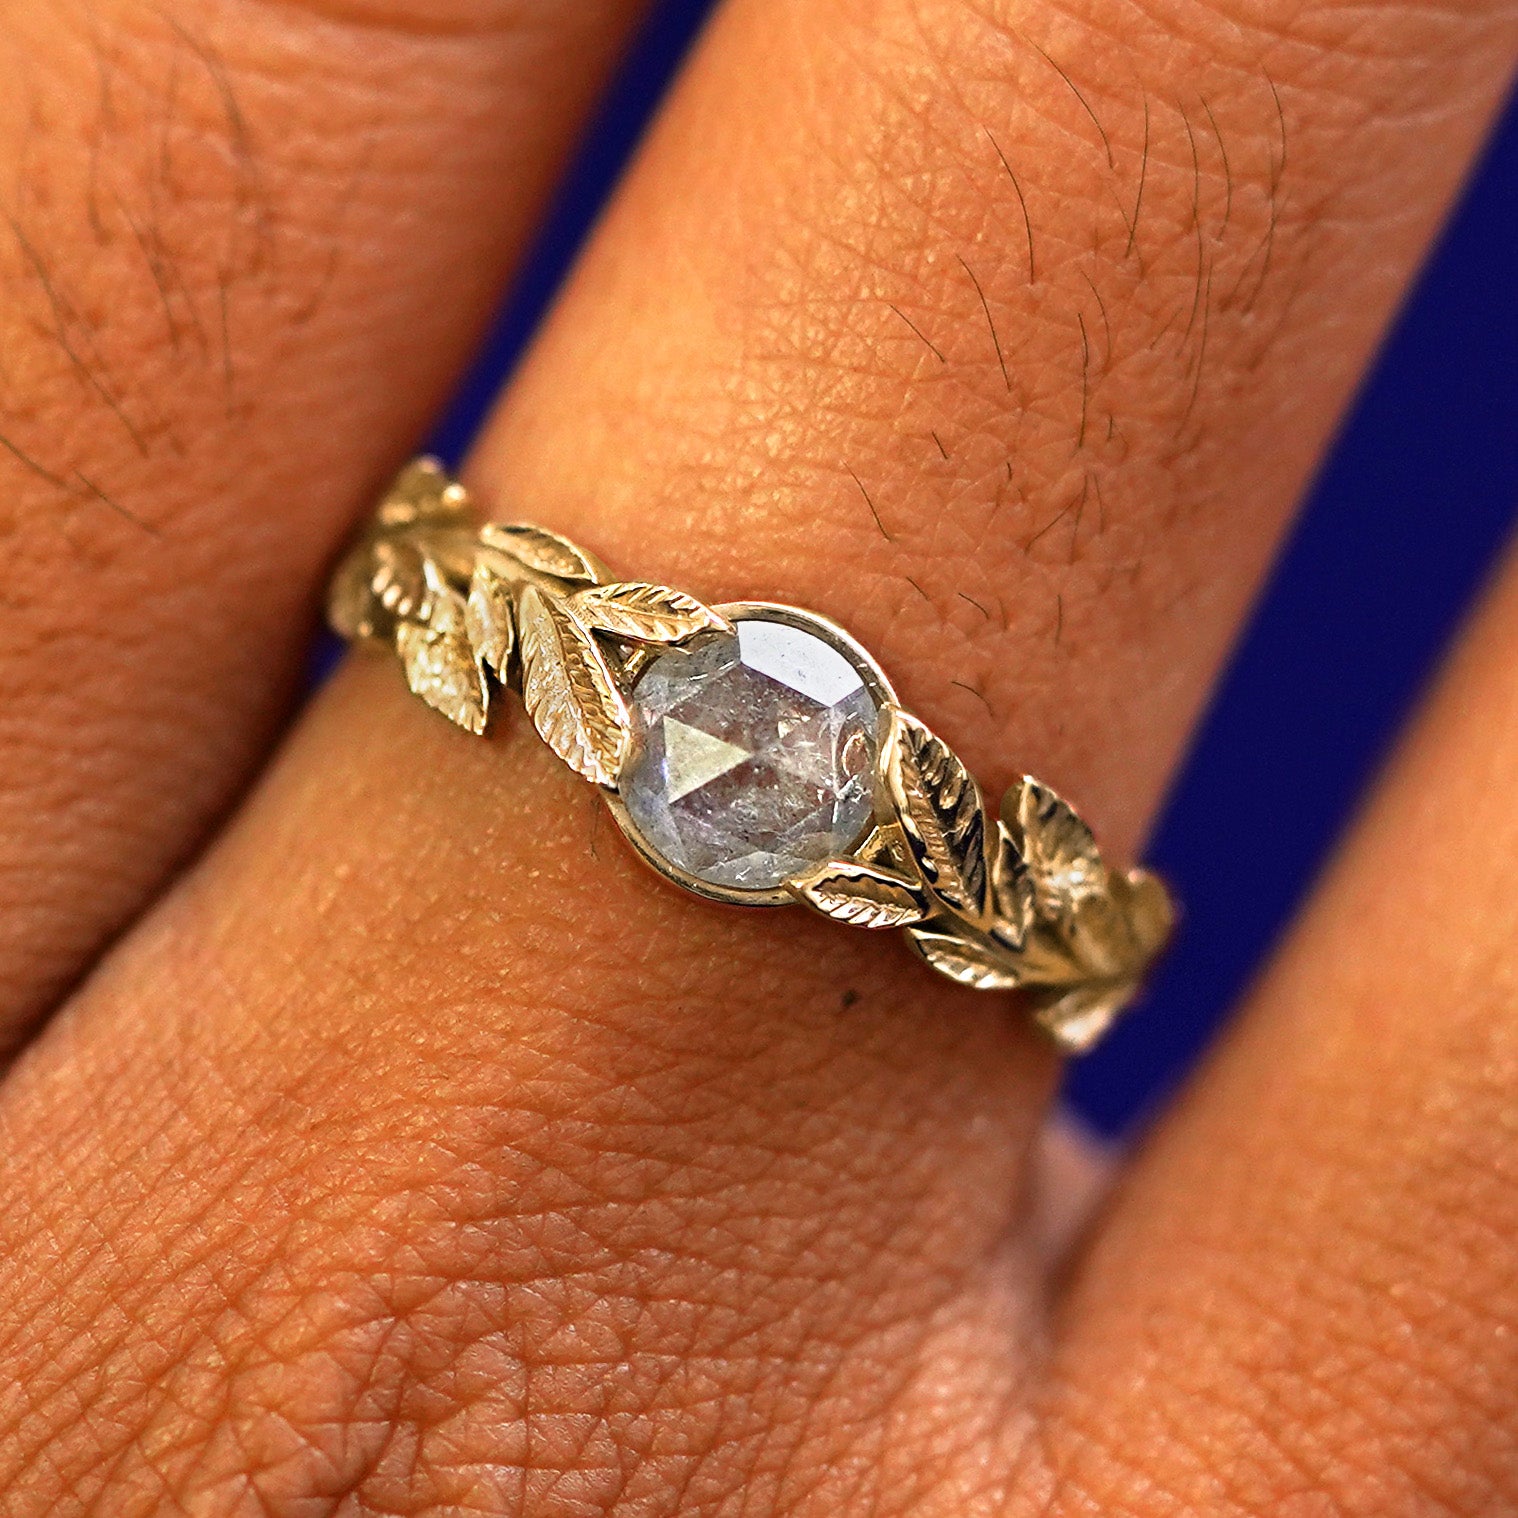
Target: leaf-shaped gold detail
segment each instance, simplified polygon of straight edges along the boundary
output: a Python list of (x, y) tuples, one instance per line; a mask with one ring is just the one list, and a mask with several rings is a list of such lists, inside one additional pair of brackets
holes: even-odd
[(481, 529), (480, 539), (482, 543), (507, 555), (528, 570), (562, 580), (591, 585), (599, 583), (602, 577), (593, 560), (569, 540), (530, 524), (503, 524), (491, 523)]
[(981, 793), (972, 776), (955, 754), (920, 721), (892, 707), (882, 755), (882, 767), (893, 806), (914, 863), (930, 891), (947, 906), (977, 922), (986, 914), (988, 879), (985, 854), (985, 815)]
[(1058, 929), (1078, 962), (1092, 979), (1132, 977), (1141, 970), (1146, 957), (1138, 950), (1127, 915), (1109, 889), (1078, 899), (1071, 911), (1058, 922)]
[(1036, 921), (1030, 928), (1022, 945), (1016, 952), (1023, 984), (1049, 987), (1072, 986), (1094, 978), (1107, 978), (1117, 969), (1116, 961), (1105, 952), (1106, 941), (1099, 936), (1100, 922), (1094, 914), (1076, 919), (1076, 926), (1069, 918), (1062, 922)]
[(572, 615), (563, 602), (530, 583), (521, 589), (517, 607), (525, 705), (540, 736), (565, 763), (587, 780), (606, 787), (616, 786), (630, 743), (630, 720), (626, 703), (592, 634)]
[(405, 468), (391, 485), (378, 510), (376, 519), (382, 527), (391, 528), (421, 523), (444, 524), (462, 524), (470, 516), (471, 504), (467, 489), (451, 478), (441, 463), (436, 458), (424, 457), (414, 461)]
[(1067, 916), (1082, 899), (1105, 891), (1108, 873), (1089, 827), (1057, 793), (1030, 777), (1025, 777), (1003, 798), (1002, 819), (1028, 870), (1039, 916), (1055, 918)]
[(571, 599), (571, 608), (585, 625), (613, 637), (648, 644), (678, 644), (704, 631), (731, 630), (729, 622), (688, 594), (662, 586), (640, 582), (624, 582), (593, 586), (577, 593)]
[(788, 883), (788, 887), (801, 901), (835, 921), (870, 929), (901, 928), (921, 922), (930, 914), (926, 895), (917, 883), (897, 874), (854, 860), (837, 860), (825, 863)]
[(509, 660), (515, 644), (515, 629), (511, 587), (487, 565), (482, 563), (475, 566), (466, 606), (466, 631), (476, 658), (504, 681)]
[(1070, 903), (1058, 916), (1036, 923), (1022, 949), (1029, 983), (1054, 986), (1111, 981), (1140, 982), (1170, 934), (1174, 910), (1167, 890), (1158, 878), (1139, 870), (1127, 875), (1109, 873), (1105, 890), (1087, 892)]
[(1014, 949), (1021, 949), (1035, 918), (1035, 904), (1033, 884), (1016, 842), (1004, 823), (998, 823), (996, 829), (996, 850), (992, 868), (992, 904), (994, 909), (990, 930), (998, 941)]
[(1114, 873), (1110, 882), (1114, 898), (1125, 915), (1137, 961), (1146, 967), (1164, 949), (1175, 928), (1175, 904), (1168, 888), (1158, 876), (1140, 868), (1121, 875)]
[(1137, 994), (1145, 976), (1174, 929), (1174, 903), (1161, 879), (1148, 872), (1137, 868), (1124, 874), (1110, 873), (1107, 891), (1081, 898), (1065, 919), (1031, 933), (1028, 946), (1029, 982), (1052, 988), (1035, 1003), (1034, 1017), (1067, 1053), (1082, 1053), (1094, 1046)]
[(346, 640), (387, 637), (390, 629), (389, 619), (385, 617), (373, 590), (375, 567), (373, 540), (366, 539), (349, 551), (334, 574), (328, 593), (326, 609), (328, 622), (333, 631)]
[(389, 638), (399, 620), (423, 620), (428, 594), (427, 570), (430, 558), (420, 545), (408, 539), (371, 535), (362, 540), (346, 557), (335, 576), (328, 603), (328, 617), (335, 630), (347, 637)]
[(1097, 1044), (1136, 993), (1136, 985), (1130, 980), (1087, 982), (1056, 996), (1040, 999), (1033, 1009), (1034, 1020), (1054, 1041), (1064, 1053), (1075, 1055), (1087, 1052)]
[(998, 952), (995, 946), (971, 936), (962, 936), (938, 927), (927, 928), (909, 927), (906, 933), (914, 951), (932, 967), (960, 985), (979, 990), (1011, 990), (1023, 983), (1017, 956)]
[(428, 596), (428, 558), (416, 543), (381, 539), (373, 544), (373, 569), (372, 587), (375, 597), (384, 610), (398, 620), (416, 619), (420, 616)]
[(488, 711), (488, 691), (481, 666), (476, 659), (466, 629), (466, 610), (464, 598), (445, 584), (429, 564), (426, 621), (400, 623), (396, 630), (396, 644), (412, 691), (455, 724), (476, 735), (484, 732)]

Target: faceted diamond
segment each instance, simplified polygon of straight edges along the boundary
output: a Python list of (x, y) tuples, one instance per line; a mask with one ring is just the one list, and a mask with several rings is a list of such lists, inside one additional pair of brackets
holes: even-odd
[(673, 804), (745, 762), (751, 756), (746, 748), (681, 722), (672, 716), (666, 716), (662, 722), (665, 753), (665, 787), (667, 800)]
[(878, 706), (857, 665), (822, 634), (756, 613), (735, 622), (736, 635), (708, 638), (693, 648), (665, 650), (648, 666), (631, 695), (638, 747), (619, 789), (628, 814), (648, 848), (678, 868), (712, 885), (743, 890), (771, 890), (810, 865), (851, 851), (871, 821)]

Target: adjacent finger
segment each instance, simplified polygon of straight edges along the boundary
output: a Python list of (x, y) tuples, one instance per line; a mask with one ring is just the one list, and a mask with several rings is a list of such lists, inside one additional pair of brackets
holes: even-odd
[[(1518, 1501), (1518, 1388), (1514, 1080), (1518, 1073), (1518, 1003), (1511, 956), (1518, 929), (1518, 809), (1510, 780), (1518, 766), (1518, 564), (1513, 562), (1341, 859), (1237, 1031), (1144, 1157), (1077, 1283), (1067, 1309), (1072, 1336), (1060, 1363), (1078, 1436), (1061, 1442), (1057, 1456), (1072, 1484), (1099, 1501), (1142, 1477), (1181, 1511), (1276, 1513), (1305, 1490), (1334, 1513), (1505, 1513)], [(1233, 1455), (1225, 1473), (1214, 1453), (1226, 1441)]]
[[(91, 1492), (342, 1494), (374, 1506), (493, 1505), (511, 1511), (989, 1511), (1037, 1465), (1023, 1394), (1041, 1344), (1035, 1251), (1013, 1226), (1053, 1064), (1002, 1008), (937, 985), (885, 943), (805, 919), (718, 912), (643, 875), (584, 790), (512, 719), (493, 746), (457, 734), (406, 696), (392, 667), (356, 663), (325, 697), (237, 831), (39, 1046), (8, 1091), (17, 1235), (6, 1250), (20, 1421), (3, 1459)], [(501, 515), (544, 517), (625, 568), (704, 595), (788, 598), (836, 615), (881, 653), (907, 698), (997, 786), (1026, 764), (1083, 802), (1119, 854), (1135, 839), (1302, 475), (1489, 108), (1514, 40), (1506, 12), (1315, 11), (1270, 34), (1192, 9), (1134, 23), (1119, 47), (1094, 13), (1026, 18), (1029, 37), (976, 7), (829, 3), (728, 10), (486, 448), (476, 477)], [(109, 1374), (153, 1349), (150, 1378)], [(62, 1290), (59, 1253), (88, 1275)]]
[(247, 776), (300, 678), (319, 578), (358, 503), (412, 445), (472, 341), (634, 3), (411, 2), (199, 5), (35, 3), (8, 7), (0, 60), (7, 87), (0, 99), (0, 262), (8, 294), (0, 315), (0, 522), (9, 564), (0, 625), (0, 1053), (192, 849)]

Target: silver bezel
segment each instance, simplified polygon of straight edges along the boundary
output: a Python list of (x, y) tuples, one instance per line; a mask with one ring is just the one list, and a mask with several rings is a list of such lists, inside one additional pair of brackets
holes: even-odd
[[(766, 620), (817, 634), (834, 646), (854, 666), (874, 699), (882, 717), (899, 703), (893, 686), (871, 654), (847, 630), (820, 614), (777, 603), (743, 601), (712, 608), (729, 621)], [(746, 907), (792, 906), (797, 900), (784, 885), (762, 889), (745, 889), (715, 885), (691, 874), (659, 854), (641, 833), (617, 790), (602, 791), (609, 810), (639, 857), (661, 876), (708, 900)], [(640, 649), (623, 665), (629, 693), (661, 651)], [(849, 857), (861, 850), (877, 831), (873, 816), (846, 852)], [(635, 763), (636, 755), (629, 757), (626, 769)]]

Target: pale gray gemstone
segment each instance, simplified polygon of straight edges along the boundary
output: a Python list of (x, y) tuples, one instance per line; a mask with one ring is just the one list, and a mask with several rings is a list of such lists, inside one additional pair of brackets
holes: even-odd
[(629, 817), (651, 850), (694, 877), (719, 887), (771, 890), (809, 866), (851, 852), (872, 820), (878, 702), (852, 660), (819, 633), (757, 615), (736, 622), (736, 635), (706, 638), (693, 648), (665, 650), (650, 664), (631, 694), (636, 750), (619, 786)]

